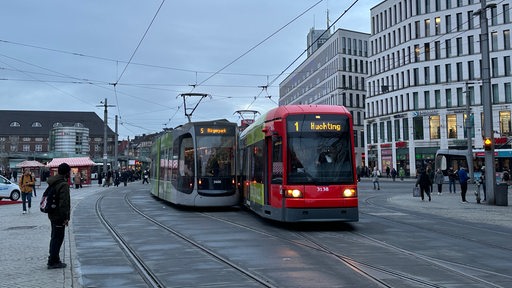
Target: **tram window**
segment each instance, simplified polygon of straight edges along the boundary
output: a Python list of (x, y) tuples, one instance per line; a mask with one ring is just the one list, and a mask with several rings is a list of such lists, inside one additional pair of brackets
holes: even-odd
[(271, 179), (272, 184), (282, 184), (283, 170), (282, 149), (282, 142), (281, 137), (276, 137), (273, 140), (272, 162), (272, 181)]

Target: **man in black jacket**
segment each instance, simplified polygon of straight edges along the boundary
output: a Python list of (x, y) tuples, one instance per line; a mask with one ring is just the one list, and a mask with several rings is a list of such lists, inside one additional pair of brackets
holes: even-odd
[(55, 185), (56, 195), (59, 203), (57, 209), (47, 214), (51, 223), (51, 238), (49, 248), (49, 254), (47, 266), (48, 269), (66, 268), (66, 263), (61, 262), (59, 254), (65, 235), (65, 228), (68, 224), (70, 219), (70, 191), (68, 181), (70, 174), (70, 166), (66, 163), (61, 163), (58, 168), (58, 174), (47, 179), (48, 185)]

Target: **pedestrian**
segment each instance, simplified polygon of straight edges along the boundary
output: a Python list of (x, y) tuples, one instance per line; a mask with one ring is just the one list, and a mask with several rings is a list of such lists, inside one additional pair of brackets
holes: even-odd
[(483, 202), (486, 202), (486, 189), (485, 172), (485, 166), (482, 166), (481, 169), (480, 183), (481, 183), (483, 190), (483, 195), (484, 197)]
[(466, 195), (468, 183), (468, 180), (469, 178), (466, 171), (464, 167), (461, 167), (458, 172), (458, 177), (461, 188), (461, 193), (462, 203), (468, 203), (466, 200)]
[(67, 163), (63, 163), (58, 166), (58, 174), (50, 177), (47, 181), (48, 185), (55, 185), (56, 194), (58, 201), (58, 205), (54, 211), (48, 213), (48, 217), (51, 223), (51, 237), (49, 247), (49, 255), (47, 265), (47, 269), (52, 269), (65, 268), (67, 265), (60, 260), (60, 251), (65, 235), (65, 228), (68, 224), (70, 220), (70, 214), (71, 210), (70, 205), (70, 191), (68, 181), (71, 169)]
[(388, 165), (386, 168), (386, 178), (389, 178), (390, 176), (390, 168)]
[(435, 175), (435, 173), (431, 166), (428, 166), (427, 169), (427, 174), (429, 177), (430, 181), (432, 185), (430, 187), (430, 192), (433, 193), (433, 186)]
[(372, 180), (374, 188), (374, 190), (380, 190), (380, 186), (379, 179), (380, 172), (378, 168), (376, 167), (374, 167), (374, 169), (372, 173)]
[(431, 189), (432, 183), (426, 171), (427, 170), (422, 169), (421, 168), (419, 177), (417, 179), (416, 183), (416, 187), (420, 186), (420, 190), (421, 200), (424, 201), (424, 195), (426, 192), (429, 198), (429, 201), (431, 201)]
[(34, 184), (32, 185), (33, 191), (33, 196), (36, 197), (37, 197), (36, 188), (35, 181), (36, 177), (35, 179), (35, 174), (33, 173), (31, 173), (32, 179), (34, 180)]
[(76, 173), (74, 177), (74, 181), (75, 189), (79, 189), (81, 185), (81, 177), (79, 173)]
[(20, 178), (19, 184), (22, 194), (21, 192), (22, 200), (22, 213), (25, 214), (27, 213), (27, 203), (28, 205), (28, 211), (30, 214), (31, 204), (31, 200), (34, 182), (33, 178), (29, 170), (30, 169), (25, 169), (24, 173), (23, 174)]
[(392, 180), (394, 181), (396, 180), (397, 172), (395, 168), (394, 167), (392, 168), (390, 173), (391, 173)]
[(399, 176), (402, 182), (403, 180), (404, 182), (405, 173), (405, 169), (402, 167), (400, 167), (399, 172)]
[(458, 176), (456, 171), (454, 171), (453, 167), (449, 167), (448, 171), (449, 185), (449, 191), (451, 194), (453, 190), (453, 193), (456, 193), (456, 186), (455, 184), (457, 180)]
[[(13, 181), (15, 182), (19, 181), (17, 179), (17, 170), (13, 170), (12, 173)], [(9, 179), (11, 178), (9, 177), (8, 177)]]
[(444, 175), (442, 171), (438, 168), (436, 172), (434, 177), (434, 181), (437, 185), (438, 195), (442, 195), (442, 186), (444, 182)]
[(510, 173), (508, 169), (505, 169), (502, 175), (502, 183), (507, 183), (507, 185), (510, 181)]
[(143, 180), (142, 184), (147, 183), (149, 184), (149, 172), (146, 168), (143, 173)]

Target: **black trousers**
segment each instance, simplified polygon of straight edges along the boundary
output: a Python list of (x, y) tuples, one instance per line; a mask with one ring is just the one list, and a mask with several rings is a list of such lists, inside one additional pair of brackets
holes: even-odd
[(57, 221), (53, 220), (55, 221), (51, 221), (51, 236), (49, 248), (49, 252), (48, 265), (52, 265), (61, 262), (59, 254), (64, 239), (65, 233), (65, 226), (61, 220)]
[(462, 182), (460, 183), (461, 189), (461, 195), (462, 201), (466, 201), (466, 194), (468, 185), (467, 182)]

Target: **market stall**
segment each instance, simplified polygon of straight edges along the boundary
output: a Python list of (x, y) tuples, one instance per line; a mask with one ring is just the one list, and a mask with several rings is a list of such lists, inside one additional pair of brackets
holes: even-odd
[(58, 166), (63, 163), (67, 163), (71, 168), (71, 172), (70, 178), (71, 182), (73, 178), (78, 172), (83, 180), (82, 184), (91, 184), (91, 168), (96, 164), (88, 157), (75, 157), (73, 158), (55, 158), (46, 165), (50, 170), (52, 176), (58, 174)]

